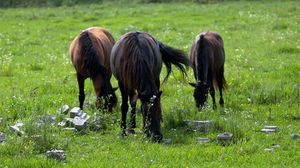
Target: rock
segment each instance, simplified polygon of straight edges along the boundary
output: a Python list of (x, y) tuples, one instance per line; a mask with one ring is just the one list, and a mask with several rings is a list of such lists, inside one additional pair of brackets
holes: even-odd
[(74, 119), (72, 118), (66, 118), (64, 119), (66, 124), (64, 125), (68, 127), (73, 127), (74, 126), (74, 122), (73, 124)]
[(66, 155), (64, 150), (49, 150), (51, 151), (47, 151), (46, 154), (47, 159), (55, 159), (61, 161), (66, 161)]
[(294, 139), (300, 139), (300, 135), (298, 134), (291, 134), (291, 138)]
[(264, 126), (264, 129), (271, 129), (277, 131), (278, 129), (278, 127), (276, 126)]
[(226, 132), (225, 133), (219, 134), (217, 137), (218, 142), (219, 142), (223, 145), (228, 145), (232, 139), (233, 135), (232, 133)]
[(21, 131), (17, 125), (12, 125), (14, 126), (9, 126), (9, 128), (11, 131), (16, 133), (17, 135), (21, 136), (25, 133), (22, 131)]
[(163, 143), (168, 145), (173, 143), (172, 139), (168, 138), (169, 139), (163, 139)]
[(94, 120), (92, 121), (90, 125), (90, 129), (94, 131), (98, 131), (102, 129), (104, 129), (105, 125), (104, 127), (103, 118), (100, 116), (96, 116)]
[(212, 124), (211, 121), (207, 120), (202, 121), (188, 120), (184, 122), (186, 123), (186, 124), (194, 130), (201, 132), (208, 132)]
[(274, 148), (265, 148), (264, 151), (267, 152), (274, 152)]
[(6, 137), (4, 133), (0, 132), (0, 143), (5, 142), (6, 141)]
[(76, 130), (80, 131), (85, 129), (86, 128), (87, 128), (86, 120), (83, 119), (77, 116), (76, 116), (73, 121), (74, 125), (74, 126), (76, 129)]
[(207, 143), (210, 142), (210, 139), (206, 137), (199, 137), (198, 139), (197, 137), (197, 142), (203, 144), (203, 143)]
[(274, 144), (270, 147), (274, 149), (281, 147), (280, 146), (279, 144), (278, 144)]
[(62, 128), (66, 126), (66, 122), (59, 122), (58, 125), (58, 127)]
[(80, 112), (81, 110), (79, 107), (75, 107), (71, 109), (70, 112), (70, 118), (74, 118), (76, 115), (77, 117)]
[(61, 113), (63, 114), (67, 114), (68, 113), (70, 109), (68, 105), (63, 105), (60, 110)]
[(261, 129), (262, 132), (267, 133), (272, 133), (277, 131), (273, 129), (272, 129)]
[(44, 123), (48, 123), (52, 125), (54, 125), (56, 122), (56, 116), (55, 115), (45, 114), (47, 115), (43, 115), (41, 118), (41, 119)]
[(76, 132), (76, 129), (72, 127), (65, 127), (67, 128), (63, 128), (63, 130), (72, 132)]

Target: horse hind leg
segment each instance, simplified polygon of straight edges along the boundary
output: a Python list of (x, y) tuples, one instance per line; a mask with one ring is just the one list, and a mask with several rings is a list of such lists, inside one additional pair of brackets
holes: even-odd
[(77, 80), (79, 88), (79, 94), (78, 98), (80, 103), (80, 109), (84, 110), (83, 109), (83, 106), (85, 98), (84, 87), (84, 80), (85, 80), (81, 75), (77, 73)]
[(137, 95), (134, 91), (130, 93), (130, 103), (131, 107), (130, 118), (130, 122), (129, 126), (128, 133), (135, 134), (134, 128), (136, 128), (136, 105)]
[(219, 102), (221, 107), (224, 107), (224, 103), (222, 91), (224, 88), (224, 84), (225, 86), (224, 81), (225, 83), (224, 74), (224, 66), (222, 66), (219, 71), (219, 77), (220, 77), (218, 81), (218, 86), (220, 94), (220, 98)]
[(121, 124), (122, 134), (125, 135), (126, 135), (126, 117), (128, 110), (128, 95), (125, 90), (124, 85), (120, 82), (119, 81), (119, 86), (121, 93), (122, 98), (121, 111), (122, 111)]
[(211, 84), (210, 89), (210, 94), (212, 98), (213, 104), (213, 109), (216, 109), (217, 108), (215, 98), (215, 92), (213, 84)]

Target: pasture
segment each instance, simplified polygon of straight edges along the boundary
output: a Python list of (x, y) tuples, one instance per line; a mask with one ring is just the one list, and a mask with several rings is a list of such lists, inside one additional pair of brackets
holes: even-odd
[[(122, 2), (105, 2), (101, 4), (86, 4), (71, 6), (52, 7), (4, 8), (0, 9), (0, 129), (6, 136), (6, 142), (0, 144), (0, 167), (296, 167), (300, 165), (300, 139), (293, 139), (289, 136), (294, 133), (300, 134), (300, 12), (300, 1), (226, 1), (205, 4), (188, 2), (184, 3), (128, 3)], [(95, 94), (90, 80), (86, 80), (85, 92), (86, 96), (84, 111), (91, 116), (102, 115), (104, 128), (97, 132), (88, 130), (85, 134), (74, 132), (64, 131), (57, 127), (57, 122), (53, 127), (49, 124), (41, 128), (35, 124), (44, 114), (56, 114), (58, 119), (64, 118), (57, 110), (66, 103), (71, 107), (78, 106), (78, 88), (74, 69), (68, 52), (70, 43), (81, 31), (92, 26), (99, 26), (107, 28), (117, 41), (122, 34), (131, 31), (146, 31), (164, 43), (183, 50), (188, 54), (196, 34), (205, 31), (219, 32), (224, 41), (226, 57), (225, 64), (225, 77), (229, 86), (224, 95), (225, 108), (213, 110), (210, 97), (207, 107), (200, 111), (194, 106), (193, 89), (187, 82), (194, 82), (192, 68), (188, 72), (188, 78), (184, 79), (176, 67), (167, 81), (160, 86), (163, 93), (161, 98), (163, 121), (161, 125), (164, 138), (172, 139), (172, 144), (154, 143), (142, 135), (142, 114), (137, 111), (137, 135), (120, 136), (121, 96), (117, 89), (118, 104), (111, 115), (95, 109)], [(191, 130), (183, 124), (183, 120), (212, 120), (213, 126), (208, 133), (203, 133)], [(62, 149), (66, 151), (67, 162), (46, 159), (45, 152), (51, 149)], [(226, 146), (219, 144), (216, 139), (217, 135), (224, 132), (233, 132), (233, 140)], [(18, 121), (23, 121), (25, 135), (17, 136), (7, 128)], [(266, 125), (275, 125), (280, 129), (275, 133), (264, 134), (260, 130)], [(209, 137), (211, 142), (201, 144), (197, 142), (197, 137)], [(42, 140), (37, 141), (33, 135), (42, 135)], [(166, 72), (164, 66), (160, 78), (165, 78)], [(116, 79), (111, 79), (113, 87), (117, 86)], [(220, 100), (217, 92), (216, 99)], [(273, 150), (264, 150), (269, 147)]]

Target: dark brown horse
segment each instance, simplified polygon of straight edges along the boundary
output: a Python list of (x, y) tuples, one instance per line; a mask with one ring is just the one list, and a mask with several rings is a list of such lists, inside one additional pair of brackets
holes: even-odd
[(112, 111), (112, 107), (116, 105), (117, 99), (113, 88), (110, 82), (111, 75), (110, 64), (110, 58), (111, 50), (115, 42), (111, 34), (106, 30), (102, 28), (92, 27), (81, 32), (79, 36), (74, 39), (71, 44), (70, 49), (71, 60), (76, 70), (77, 74), (77, 79), (79, 87), (79, 96), (80, 108), (83, 109), (83, 104), (85, 99), (84, 86), (84, 80), (91, 77), (97, 97), (96, 106), (98, 108), (104, 108), (108, 110), (108, 111)]
[(185, 66), (189, 65), (189, 62), (186, 56), (182, 51), (175, 49), (163, 44), (147, 33), (141, 32), (131, 32), (122, 36), (119, 41), (117, 41), (112, 50), (111, 61), (110, 61), (113, 74), (117, 78), (122, 97), (122, 103), (121, 107), (122, 113), (121, 125), (124, 135), (126, 130), (126, 117), (128, 109), (128, 98), (130, 98), (131, 111), (131, 115), (129, 127), (129, 131), (133, 133), (136, 126), (136, 102), (138, 98), (142, 101), (141, 110), (143, 114), (143, 118), (144, 130), (147, 136), (151, 136), (156, 141), (160, 141), (162, 138), (160, 127), (160, 122), (162, 118), (161, 110), (160, 97), (162, 92), (160, 90), (160, 74), (163, 62), (165, 63), (167, 70), (166, 80), (171, 71), (171, 64), (177, 66), (185, 75)]
[(190, 61), (194, 72), (194, 76), (196, 80), (196, 84), (194, 83), (189, 83), (195, 88), (194, 92), (194, 96), (196, 103), (196, 107), (202, 107), (207, 100), (208, 89), (212, 98), (213, 104), (213, 108), (216, 109), (215, 94), (215, 88), (219, 89), (220, 95), (220, 100), (219, 102), (222, 107), (224, 106), (224, 102), (222, 92), (226, 87), (226, 82), (224, 76), (224, 71), (225, 53), (223, 45), (223, 41), (221, 37), (218, 33), (210, 32), (204, 32), (197, 36), (192, 46), (190, 53)]

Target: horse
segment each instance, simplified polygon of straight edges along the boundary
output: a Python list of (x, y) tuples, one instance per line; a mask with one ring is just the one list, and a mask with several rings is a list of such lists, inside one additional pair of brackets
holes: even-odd
[(217, 33), (213, 32), (203, 32), (197, 36), (195, 40), (192, 45), (190, 52), (190, 62), (193, 69), (195, 79), (197, 83), (190, 83), (190, 85), (194, 87), (194, 97), (196, 104), (196, 106), (202, 108), (207, 100), (208, 96), (208, 90), (212, 98), (213, 104), (213, 109), (217, 108), (215, 100), (215, 88), (219, 90), (220, 95), (220, 99), (219, 104), (220, 102), (221, 107), (224, 107), (224, 103), (222, 91), (226, 88), (227, 85), (224, 76), (224, 70), (225, 54), (223, 40), (221, 36)]
[(122, 113), (121, 122), (121, 127), (123, 135), (126, 135), (126, 117), (128, 110), (128, 98), (130, 99), (131, 113), (128, 133), (135, 133), (134, 128), (136, 128), (136, 102), (139, 98), (141, 102), (141, 109), (143, 117), (143, 129), (147, 137), (151, 137), (154, 141), (159, 142), (162, 140), (163, 136), (160, 129), (160, 122), (162, 119), (160, 98), (162, 93), (160, 90), (160, 74), (162, 67), (162, 63), (166, 64), (167, 74), (164, 81), (166, 80), (171, 72), (172, 64), (176, 66), (184, 75), (186, 75), (186, 71), (189, 61), (186, 55), (183, 51), (173, 48), (162, 43), (146, 32), (129, 32), (125, 34), (117, 41), (112, 50), (110, 62), (113, 75), (116, 77), (121, 92), (122, 100), (121, 109)]
[(114, 38), (108, 31), (103, 28), (97, 27), (91, 27), (81, 32), (72, 42), (70, 46), (70, 51), (71, 61), (76, 71), (77, 78), (79, 89), (79, 95), (78, 97), (81, 109), (83, 109), (83, 106), (85, 98), (84, 87), (84, 83), (85, 79), (89, 78), (92, 80), (94, 88), (97, 98), (96, 102), (96, 106), (99, 110), (100, 108), (108, 110), (110, 113), (113, 107), (115, 107), (117, 103), (117, 98), (115, 94), (115, 90), (110, 83), (110, 79), (112, 75), (110, 68), (110, 58), (111, 50), (115, 42)]

